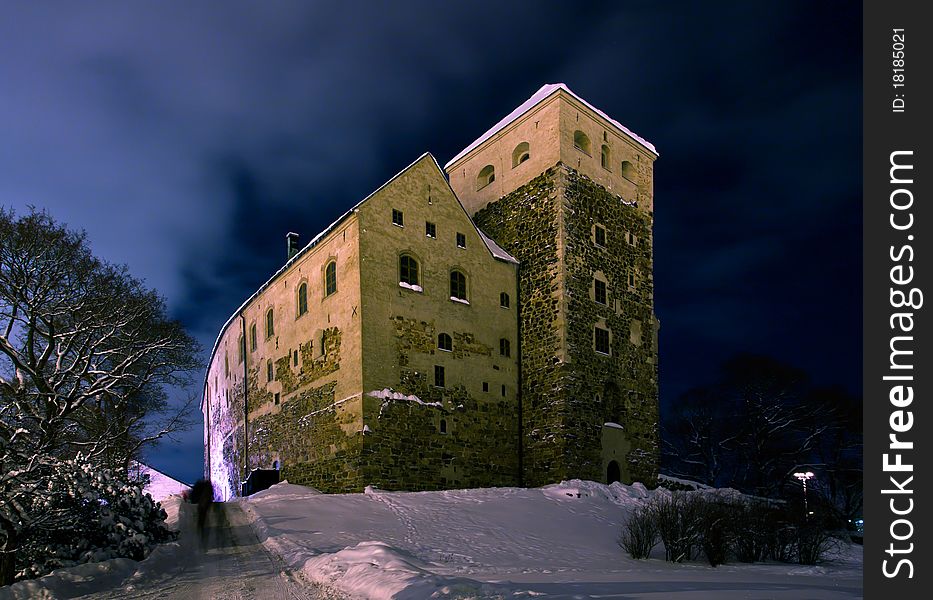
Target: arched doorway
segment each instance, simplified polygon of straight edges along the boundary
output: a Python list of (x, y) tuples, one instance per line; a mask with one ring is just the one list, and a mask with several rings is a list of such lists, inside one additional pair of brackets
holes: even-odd
[(617, 461), (613, 460), (609, 462), (607, 472), (607, 484), (612, 484), (610, 483), (621, 481), (621, 476), (620, 467)]

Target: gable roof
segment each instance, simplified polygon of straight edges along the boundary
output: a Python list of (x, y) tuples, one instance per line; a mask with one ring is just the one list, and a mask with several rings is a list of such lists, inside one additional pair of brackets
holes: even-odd
[(654, 145), (636, 134), (592, 105), (569, 89), (564, 83), (557, 83), (544, 85), (528, 99), (473, 142), (444, 165), (446, 169), (474, 150), (499, 132), (531, 110), (546, 99), (562, 90), (619, 129), (653, 154), (658, 155)]
[[(318, 234), (294, 255), (248, 298), (238, 307), (223, 325), (215, 340), (208, 363), (209, 366), (213, 361), (220, 342), (227, 329), (246, 307), (250, 304), (267, 288), (285, 272), (300, 258), (323, 240), (348, 218), (359, 210), (360, 206), (426, 158), (430, 158), (439, 176), (463, 210), (469, 221), (477, 231), (491, 255), (496, 259), (518, 265), (519, 261), (499, 246), (478, 228), (468, 214), (456, 194), (451, 187), (443, 171), (434, 156), (429, 152), (425, 152), (414, 161), (396, 174), (344, 213)], [(205, 371), (204, 389), (206, 390), (209, 375)], [(202, 389), (201, 409), (203, 410), (204, 395)]]

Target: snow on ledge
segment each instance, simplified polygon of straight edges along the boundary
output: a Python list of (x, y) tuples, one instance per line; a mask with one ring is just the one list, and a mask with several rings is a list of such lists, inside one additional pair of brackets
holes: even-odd
[(623, 426), (617, 423), (613, 422), (605, 422), (603, 427), (608, 427), (622, 430), (623, 428), (624, 430)]
[[(389, 401), (406, 401), (411, 402), (425, 406), (441, 408), (443, 405), (439, 402), (425, 402), (415, 395), (406, 395), (388, 388), (370, 391), (365, 395), (383, 400), (383, 407)], [(380, 414), (381, 417), (381, 409)]]
[(470, 303), (468, 300), (451, 296), (450, 295), (450, 300), (459, 303), (466, 305), (470, 305)]
[(400, 281), (399, 284), (400, 287), (411, 290), (415, 292), (422, 293), (424, 289), (420, 285), (414, 284), (410, 284), (406, 282)]

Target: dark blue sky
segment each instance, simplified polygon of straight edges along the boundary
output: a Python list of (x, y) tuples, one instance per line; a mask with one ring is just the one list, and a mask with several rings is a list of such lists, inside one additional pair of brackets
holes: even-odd
[[(861, 389), (861, 5), (850, 2), (591, 3), (547, 2), (252, 3), (216, 2), (4, 4), (0, 11), (0, 204), (23, 211), (30, 205), (48, 209), (57, 219), (86, 230), (96, 253), (129, 268), (166, 296), (171, 310), (209, 350), (222, 322), (283, 263), (285, 232), (298, 230), (305, 241), (426, 150), (443, 163), (546, 83), (560, 82), (656, 145), (661, 156), (655, 165), (655, 295), (660, 331), (662, 405), (691, 385), (708, 382), (721, 361), (739, 350), (769, 354), (808, 370), (818, 383), (840, 384), (857, 394)], [(150, 455), (151, 464), (190, 482), (201, 473), (201, 432), (196, 428)]]

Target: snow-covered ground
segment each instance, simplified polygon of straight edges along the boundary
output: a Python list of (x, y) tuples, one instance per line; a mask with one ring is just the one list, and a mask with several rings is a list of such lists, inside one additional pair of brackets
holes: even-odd
[(728, 564), (715, 569), (702, 562), (674, 565), (658, 559), (643, 561), (630, 560), (616, 542), (628, 513), (652, 494), (639, 484), (632, 486), (573, 481), (537, 489), (505, 488), (432, 492), (392, 493), (369, 489), (365, 494), (323, 495), (309, 488), (282, 483), (240, 502), (267, 547), (281, 555), (292, 569), (302, 570), (308, 578), (356, 597), (409, 599), (444, 598), (674, 598), (678, 599), (785, 598), (836, 599), (862, 597), (862, 548), (850, 545), (825, 564), (813, 567), (783, 564)]
[[(561, 598), (674, 599), (678, 600), (756, 598), (832, 600), (862, 598), (862, 547), (849, 544), (825, 564), (813, 567), (783, 564), (729, 564), (713, 568), (702, 562), (674, 565), (663, 561), (660, 547), (652, 560), (632, 561), (617, 544), (621, 526), (632, 509), (653, 495), (642, 486), (573, 481), (537, 489), (505, 488), (406, 493), (368, 489), (365, 494), (323, 495), (313, 489), (284, 483), (226, 506), (206, 549), (193, 542), (193, 506), (181, 505), (178, 496), (163, 501), (171, 524), (182, 529), (180, 541), (160, 546), (143, 562), (120, 559), (62, 569), (47, 576), (0, 589), (0, 598), (82, 598), (98, 600), (207, 597), (248, 599), (340, 597), (412, 600), (459, 598)], [(299, 573), (315, 584), (303, 583)]]

